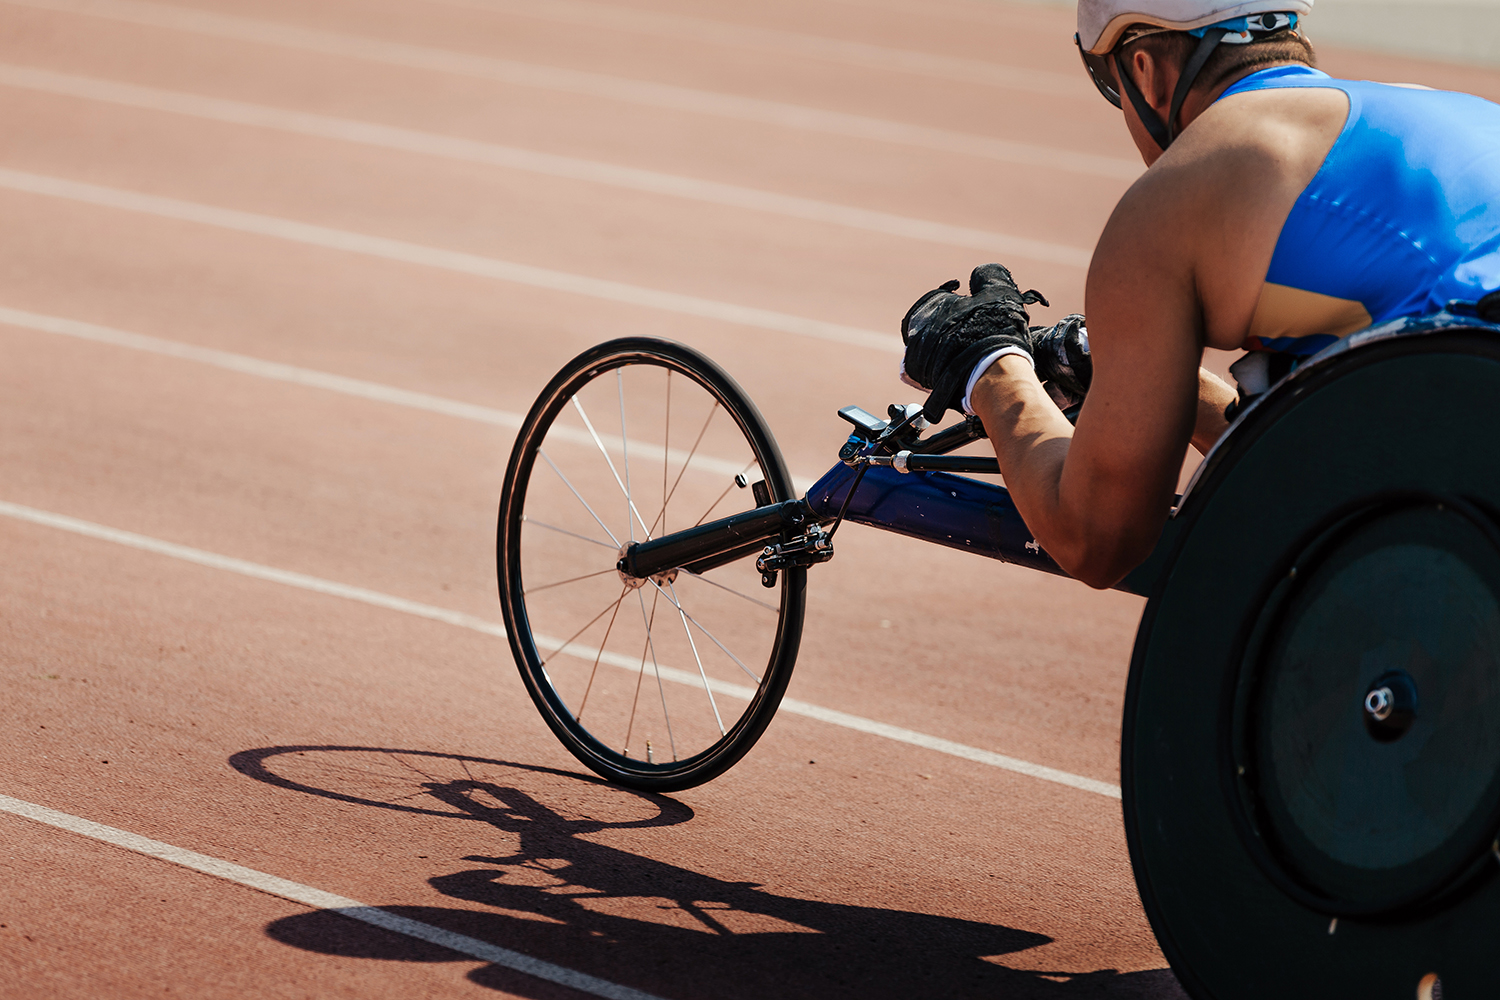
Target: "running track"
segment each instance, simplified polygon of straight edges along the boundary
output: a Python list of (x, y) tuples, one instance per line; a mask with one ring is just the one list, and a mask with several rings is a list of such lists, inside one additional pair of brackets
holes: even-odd
[[(895, 400), (895, 322), (918, 292), (998, 258), (1065, 312), (1081, 308), (1083, 265), (1111, 206), (1140, 168), (1121, 126), (1076, 66), (1069, 9), (956, 0), (631, 0), (327, 0), (315, 6), (282, 0), (0, 0), (0, 669), (6, 697), (0, 791), (0, 993), (7, 997), (1127, 997), (1180, 997), (1136, 901), (1120, 828), (1116, 759), (1123, 679), (1141, 602), (850, 526), (834, 562), (813, 572), (808, 634), (786, 710), (751, 756), (718, 782), (665, 799), (628, 795), (582, 776), (532, 711), (499, 634), (492, 565), (493, 508), (517, 417), (560, 363), (597, 340), (634, 333), (682, 339), (722, 362), (762, 406), (799, 476), (821, 473), (841, 439), (833, 410)], [(1500, 73), (1325, 51), (1332, 71), (1500, 94)], [(423, 791), (457, 779), (489, 790), (459, 810)]]

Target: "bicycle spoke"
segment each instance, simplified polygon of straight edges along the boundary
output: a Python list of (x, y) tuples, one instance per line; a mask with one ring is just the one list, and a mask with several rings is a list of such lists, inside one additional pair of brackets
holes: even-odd
[[(660, 666), (655, 653), (652, 629), (657, 603), (657, 596), (653, 595), (651, 614), (647, 617), (643, 594), (640, 598), (641, 611), (646, 625), (646, 647), (643, 651), (641, 672), (638, 678), (635, 700), (632, 706), (631, 720), (627, 732), (625, 752), (628, 756), (628, 746), (639, 696), (641, 679), (644, 677), (646, 652), (650, 655), (662, 705), (664, 721), (668, 731), (670, 748), (674, 762), (677, 758), (674, 738), (669, 712), (666, 705), (665, 691), (660, 672)], [(647, 756), (650, 763), (651, 752), (648, 739)], [(638, 588), (637, 593), (642, 594)]]
[[(629, 516), (634, 510), (631, 489), (631, 481), (628, 448), (628, 433), (623, 396), (623, 369), (615, 368), (620, 419), (622, 458), (625, 473), (624, 482), (625, 496), (627, 504), (627, 523), (630, 529), (631, 540), (634, 541), (634, 523)], [(650, 536), (648, 529), (647, 534), (648, 540)]]
[[(723, 492), (716, 499), (698, 520), (694, 526), (701, 525), (729, 493), (732, 488), (737, 484), (732, 480), (730, 486), (725, 488)], [(753, 466), (757, 464), (757, 460), (754, 457), (741, 471), (740, 475), (743, 476)]]
[[(582, 419), (590, 435), (604, 458), (617, 484), (626, 500), (630, 512), (634, 514), (636, 519), (646, 531), (649, 540), (650, 532), (631, 500), (629, 492), (614, 465), (601, 439), (576, 396), (570, 398), (571, 403)], [(633, 524), (630, 531), (633, 537)]]
[[(660, 666), (656, 659), (653, 646), (653, 662), (663, 714), (663, 719), (669, 735), (669, 747), (671, 751), (673, 761), (677, 761), (677, 755), (670, 715), (666, 701), (665, 689), (660, 671)], [(651, 762), (650, 746), (648, 741), (647, 747), (648, 751), (648, 762)], [(653, 605), (653, 620), (654, 618), (654, 603)]]
[(593, 509), (582, 497), (576, 489), (546, 453), (544, 449), (539, 448), (538, 452), (551, 468), (610, 538), (617, 550), (622, 548), (618, 540)]
[(673, 596), (669, 596), (654, 580), (649, 580), (653, 587), (664, 596), (695, 626), (723, 652), (733, 660), (758, 686), (762, 680), (707, 629), (682, 607)]
[(605, 569), (564, 580), (558, 581), (537, 587), (526, 588), (524, 592), (530, 594), (581, 581), (618, 571), (613, 566)]
[(719, 404), (716, 399), (699, 432), (692, 448), (684, 459), (682, 465), (669, 493), (664, 498), (661, 511), (653, 523), (663, 519), (668, 505), (698, 449), (714, 416), (718, 412)]
[(607, 548), (618, 553), (618, 546), (614, 545), (556, 526), (535, 520), (527, 515), (522, 515), (521, 522), (573, 537), (574, 538)]
[[(651, 646), (651, 636), (650, 621), (646, 615), (643, 596), (639, 588), (636, 590), (642, 613), (643, 619), (646, 623), (646, 636), (641, 656), (641, 663), (637, 678), (637, 682), (631, 705), (631, 711), (627, 726), (627, 732), (622, 750), (622, 754), (628, 757), (630, 741), (633, 731), (633, 725), (638, 705), (641, 685), (644, 679), (646, 658)], [(653, 601), (652, 617), (654, 617), (655, 601)]]
[[(607, 606), (566, 640), (553, 649), (551, 655), (541, 661), (543, 667), (564, 650), (574, 641), (605, 614), (611, 610), (610, 606)], [(621, 598), (617, 599), (616, 606), (625, 594), (622, 592)], [(629, 591), (628, 587), (623, 590)], [(600, 653), (602, 656), (602, 647)]]
[(695, 579), (732, 594), (774, 613), (779, 613), (779, 608), (713, 580), (702, 574), (693, 572), (692, 570), (684, 569), (689, 578)]
[(581, 722), (598, 668), (606, 647), (621, 604), (630, 590), (629, 586), (623, 586), (621, 593), (614, 604), (612, 614), (604, 636), (598, 648), (583, 697), (580, 703), (578, 711), (575, 715), (575, 720)]
[(698, 651), (687, 621), (686, 615), (676, 597), (674, 585), (669, 584), (669, 588), (673, 602), (679, 612), (680, 619), (694, 657), (706, 693), (709, 699), (719, 731), (721, 736), (726, 735), (722, 719), (715, 700)]

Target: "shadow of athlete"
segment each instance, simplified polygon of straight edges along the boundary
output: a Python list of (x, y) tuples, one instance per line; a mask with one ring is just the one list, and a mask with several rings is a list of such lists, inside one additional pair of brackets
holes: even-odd
[[(728, 881), (585, 839), (610, 828), (677, 825), (692, 818), (692, 810), (670, 798), (615, 789), (619, 795), (644, 799), (659, 810), (657, 817), (625, 823), (564, 816), (513, 783), (463, 778), (418, 783), (425, 801), (448, 810), (421, 809), (409, 795), (397, 809), (471, 818), (515, 836), (516, 850), (504, 856), (470, 855), (462, 859), (485, 866), (430, 878), (429, 883), (445, 896), (484, 906), (484, 910), (389, 905), (383, 909), (667, 997), (759, 998), (961, 998), (1181, 998), (1176, 982), (1166, 970), (1123, 975), (1108, 969), (1084, 974), (1018, 971), (984, 960), (1049, 943), (1045, 935), (977, 921), (777, 895), (755, 883)], [(322, 912), (274, 921), (267, 932), (278, 941), (323, 953), (416, 961), (448, 961), (460, 957)], [(577, 995), (504, 968), (486, 965), (468, 975), (476, 984), (539, 999)], [(328, 793), (281, 779), (236, 761), (242, 773), (316, 794)], [(497, 762), (486, 762), (520, 771), (554, 771)]]

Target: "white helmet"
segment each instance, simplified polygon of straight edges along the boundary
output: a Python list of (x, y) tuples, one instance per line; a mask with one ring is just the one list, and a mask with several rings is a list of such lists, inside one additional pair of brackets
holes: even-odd
[(1313, 4), (1312, 0), (1244, 0), (1237, 2), (1222, 0), (1079, 0), (1077, 11), (1078, 43), (1084, 52), (1102, 55), (1113, 48), (1126, 28), (1134, 24), (1148, 24), (1172, 30), (1188, 31), (1255, 14), (1269, 13), (1310, 14)]
[(1181, 71), (1165, 124), (1141, 95), (1130, 75), (1116, 63), (1114, 76), (1150, 135), (1164, 151), (1177, 135), (1177, 117), (1186, 95), (1215, 48), (1221, 44), (1246, 44), (1298, 26), (1301, 15), (1311, 12), (1313, 0), (1137, 0), (1078, 0), (1076, 43), (1090, 76), (1101, 94), (1117, 107), (1121, 106), (1120, 95), (1113, 85), (1107, 64), (1125, 32), (1133, 25), (1149, 25), (1161, 31), (1183, 31), (1199, 37), (1199, 43)]

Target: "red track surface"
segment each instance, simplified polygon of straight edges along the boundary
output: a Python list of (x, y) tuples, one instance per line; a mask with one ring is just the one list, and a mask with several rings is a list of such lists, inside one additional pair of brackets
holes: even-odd
[[(0, 78), (0, 169), (0, 193), (0, 305), (520, 413), (561, 363), (592, 343), (628, 333), (674, 337), (701, 349), (736, 375), (769, 418), (795, 473), (818, 475), (842, 439), (832, 411), (851, 401), (877, 411), (898, 396), (893, 353), (373, 255), (368, 241), (343, 250), (127, 203), (141, 193), (887, 333), (918, 292), (996, 256), (1053, 299), (1049, 317), (1080, 308), (1085, 257), (1135, 159), (1123, 129), (1075, 64), (1070, 10), (998, 3), (808, 0), (746, 4), (639, 0), (606, 22), (587, 6), (495, 0), (225, 1), (193, 7), (79, 3), (0, 4), (0, 67), (51, 70), (43, 85)], [(0, 507), (0, 669), (6, 694), (1, 794), (317, 888), (662, 997), (1178, 997), (1134, 894), (1116, 799), (792, 715), (781, 716), (745, 762), (711, 785), (656, 800), (598, 785), (555, 743), (527, 700), (503, 642), (493, 636), (26, 520)], [(0, 501), (496, 621), (492, 514), (513, 430), (59, 332), (56, 322), (8, 313), (0, 327)], [(808, 633), (791, 697), (1112, 783), (1124, 678), (1140, 601), (855, 527), (840, 533), (838, 559), (812, 573)], [(6, 996), (579, 996), (570, 989), (11, 814), (0, 813), (0, 991)], [(1054, 244), (1051, 261), (757, 210), (322, 135), (156, 107), (125, 84), (578, 158)], [(1327, 51), (1329, 70), (1500, 94), (1500, 74)], [(852, 137), (849, 117), (788, 127), (791, 106), (1027, 145), (998, 157), (937, 148), (974, 139)], [(675, 86), (670, 98), (573, 83), (517, 82), (515, 62)], [(494, 808), (455, 813), (423, 792), (422, 784), (468, 776), (490, 783)], [(908, 68), (868, 46), (950, 58)], [(210, 10), (235, 17), (195, 28), (186, 15)], [(734, 111), (725, 95), (777, 103)], [(1006, 161), (1073, 156), (1073, 167)]]

